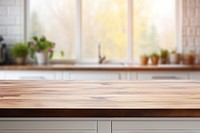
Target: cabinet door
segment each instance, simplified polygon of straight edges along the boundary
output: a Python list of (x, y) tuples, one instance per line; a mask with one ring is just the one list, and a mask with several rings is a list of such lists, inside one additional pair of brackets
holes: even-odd
[(0, 80), (5, 80), (5, 72), (4, 71), (0, 71)]
[(126, 74), (121, 72), (117, 72), (103, 71), (73, 71), (75, 72), (70, 72), (69, 77), (70, 80), (121, 80), (126, 78), (125, 76)]
[(38, 121), (32, 120), (34, 121), (0, 121), (0, 133), (97, 133), (97, 122), (95, 121)]
[(51, 71), (7, 71), (6, 74), (6, 79), (9, 80), (54, 80), (55, 78), (55, 72)]
[(178, 80), (185, 79), (189, 79), (189, 73), (185, 72), (139, 72), (138, 75), (138, 79), (141, 80)]
[(112, 126), (113, 133), (199, 133), (200, 131), (199, 124), (200, 126), (200, 121), (193, 120), (195, 121), (189, 120), (168, 120), (140, 120), (136, 121), (113, 121)]
[(128, 80), (137, 80), (137, 73), (135, 72), (130, 72), (126, 75), (128, 75), (127, 78), (128, 76)]
[(190, 72), (190, 79), (196, 80), (200, 80), (200, 72)]

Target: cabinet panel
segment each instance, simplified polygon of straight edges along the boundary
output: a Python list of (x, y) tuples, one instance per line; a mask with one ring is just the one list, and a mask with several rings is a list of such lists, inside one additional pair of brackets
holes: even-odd
[(199, 133), (200, 129), (199, 131), (197, 130), (170, 130), (164, 129), (166, 130), (133, 130), (135, 131), (127, 130), (116, 130), (118, 131), (114, 130), (113, 133)]
[(200, 80), (200, 72), (190, 72), (190, 79), (196, 80)]
[(6, 74), (6, 79), (9, 80), (54, 80), (55, 78), (55, 72), (49, 71), (7, 71)]
[(0, 130), (0, 133), (98, 133), (94, 130), (51, 130), (53, 129), (49, 130), (39, 130), (41, 129), (36, 130), (32, 129), (33, 130)]
[(95, 121), (0, 121), (0, 132), (5, 133), (96, 133), (97, 129), (97, 122)]
[(130, 72), (126, 75), (128, 75), (127, 78), (128, 76), (128, 80), (137, 80), (137, 73), (135, 72)]
[(102, 71), (73, 71), (75, 72), (70, 72), (69, 77), (70, 80), (120, 80), (125, 78), (125, 73), (118, 72)]
[(178, 80), (185, 79), (189, 79), (189, 73), (185, 72), (139, 72), (138, 75), (138, 79), (141, 80)]
[(112, 125), (111, 127), (111, 121), (98, 121), (98, 133), (112, 133), (112, 128), (111, 130)]
[(140, 120), (142, 121), (139, 120), (135, 121), (113, 121), (112, 123), (112, 127), (113, 133), (199, 133), (200, 131), (200, 126), (199, 128), (200, 122), (200, 121), (193, 120), (195, 121), (189, 120), (186, 121), (182, 120)]

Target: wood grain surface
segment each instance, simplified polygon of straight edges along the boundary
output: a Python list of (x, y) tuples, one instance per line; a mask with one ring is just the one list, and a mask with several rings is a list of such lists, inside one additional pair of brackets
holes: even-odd
[(37, 70), (48, 71), (61, 70), (59, 71), (66, 70), (74, 70), (79, 71), (77, 70), (93, 71), (99, 70), (97, 71), (200, 71), (200, 65), (162, 65), (154, 66), (150, 65), (146, 66), (136, 65), (129, 64), (123, 65), (114, 65), (110, 64), (104, 65), (105, 64), (99, 65), (70, 65), (62, 64), (59, 64), (55, 65), (47, 65), (43, 66), (33, 65), (6, 65), (0, 66), (0, 70)]
[(17, 116), (21, 115), (26, 116), (62, 116), (73, 117), (77, 116), (107, 117), (111, 116), (115, 117), (142, 116), (185, 116), (183, 117), (192, 116), (200, 116), (200, 81), (0, 81), (0, 116)]

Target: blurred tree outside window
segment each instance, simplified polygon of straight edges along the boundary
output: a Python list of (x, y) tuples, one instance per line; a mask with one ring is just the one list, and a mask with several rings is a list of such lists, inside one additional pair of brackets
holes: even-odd
[(133, 35), (134, 33), (133, 40), (133, 50), (134, 52), (133, 57), (136, 62), (139, 58), (139, 55), (144, 54), (150, 54), (153, 52), (159, 52), (160, 49), (165, 49), (172, 50), (176, 48), (176, 0), (134, 0), (133, 19)]
[[(77, 15), (78, 11), (77, 0), (29, 0), (30, 8), (28, 33), (30, 37), (37, 35), (44, 35), (48, 38), (56, 43), (55, 54), (54, 59), (75, 60), (77, 51), (81, 51), (81, 60), (92, 60), (96, 61), (98, 57), (97, 45), (100, 41), (102, 45), (102, 51), (106, 56), (108, 60), (126, 60), (128, 55), (127, 53), (133, 48), (133, 57), (134, 61), (138, 60), (140, 54), (150, 54), (153, 52), (157, 52), (162, 48), (168, 49), (170, 50), (176, 48), (176, 0), (133, 0), (133, 18), (128, 18), (128, 0), (80, 0), (82, 9), (80, 14), (81, 18), (81, 25), (82, 29), (77, 29)], [(133, 19), (133, 43), (131, 48), (129, 48), (127, 37), (129, 28), (128, 23), (129, 19)], [(81, 41), (78, 48), (77, 45), (77, 30), (81, 31)], [(61, 50), (65, 52), (65, 57), (61, 57), (60, 52)]]
[(127, 46), (127, 1), (125, 0), (83, 0), (82, 3), (82, 15), (83, 21), (82, 25), (83, 29), (83, 47), (82, 51), (83, 55), (82, 54), (83, 58), (97, 58), (97, 44), (100, 40), (102, 47), (102, 51), (106, 56), (107, 59), (111, 60), (118, 59), (122, 59), (122, 60), (126, 58)]
[[(30, 37), (35, 36), (39, 36), (44, 35), (49, 39), (55, 42), (56, 44), (55, 50), (54, 59), (75, 59), (76, 52), (75, 47), (75, 32), (76, 24), (75, 26), (76, 10), (76, 4), (75, 0), (30, 0), (30, 22), (29, 31), (30, 31), (29, 35)], [(61, 56), (60, 51), (64, 51), (65, 52), (64, 57)]]

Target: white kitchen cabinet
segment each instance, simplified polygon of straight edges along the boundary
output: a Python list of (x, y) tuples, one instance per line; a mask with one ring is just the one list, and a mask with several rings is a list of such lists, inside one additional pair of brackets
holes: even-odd
[(0, 80), (4, 80), (5, 78), (5, 73), (6, 75), (5, 71), (0, 71)]
[(200, 121), (184, 120), (169, 120), (165, 119), (167, 120), (146, 120), (128, 121), (113, 121), (112, 124), (112, 133), (199, 133), (200, 131), (200, 126), (199, 128), (200, 122)]
[(5, 79), (10, 80), (54, 80), (55, 78), (56, 73), (53, 71), (7, 71), (6, 74)]
[(200, 80), (200, 72), (190, 72), (190, 79), (195, 80)]
[(189, 79), (189, 73), (187, 72), (176, 72), (178, 71), (170, 72), (166, 72), (168, 71), (162, 72), (164, 71), (160, 72), (156, 71), (158, 72), (138, 72), (137, 79), (140, 80), (178, 80), (185, 79)]
[(40, 120), (34, 120), (30, 121), (26, 120), (18, 120), (16, 121), (0, 121), (0, 133), (97, 133), (97, 122), (95, 121), (60, 121), (52, 120), (54, 121)]
[(101, 133), (112, 133), (112, 122), (110, 121), (98, 121), (98, 131), (96, 132)]
[(128, 72), (127, 75), (127, 79), (130, 80), (137, 80), (137, 72)]
[(66, 79), (75, 80), (121, 80), (126, 79), (126, 73), (122, 72), (119, 72), (115, 71), (117, 72), (107, 71), (74, 71), (69, 73), (63, 74), (65, 75), (64, 77), (65, 81)]

